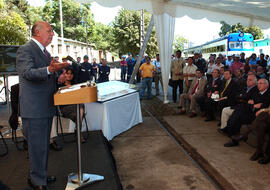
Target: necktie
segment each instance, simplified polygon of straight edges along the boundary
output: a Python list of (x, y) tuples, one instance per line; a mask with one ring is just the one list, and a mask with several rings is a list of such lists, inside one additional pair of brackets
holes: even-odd
[(197, 88), (199, 84), (199, 80), (198, 78), (197, 82), (194, 87), (192, 94), (194, 94), (195, 93)]
[(46, 49), (45, 47), (43, 51), (45, 55), (49, 60), (49, 58), (50, 57), (49, 53)]
[(229, 80), (227, 80), (224, 88), (220, 95), (220, 97), (223, 97), (223, 94), (226, 90), (228, 86), (229, 82)]

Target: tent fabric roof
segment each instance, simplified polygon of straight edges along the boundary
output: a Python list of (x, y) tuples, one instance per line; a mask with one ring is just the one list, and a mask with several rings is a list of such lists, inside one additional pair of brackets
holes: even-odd
[(105, 7), (110, 7), (121, 6), (126, 9), (133, 10), (145, 9), (151, 13), (156, 15), (166, 13), (174, 17), (181, 17), (186, 15), (193, 19), (199, 19), (206, 18), (211, 21), (218, 22), (222, 20), (230, 24), (240, 23), (246, 25), (257, 25), (260, 27), (265, 29), (270, 28), (270, 1), (268, 0), (75, 0), (82, 3), (96, 2)]

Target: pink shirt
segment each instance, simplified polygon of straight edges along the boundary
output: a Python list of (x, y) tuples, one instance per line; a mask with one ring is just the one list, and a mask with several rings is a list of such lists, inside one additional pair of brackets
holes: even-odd
[(238, 70), (243, 67), (244, 67), (244, 64), (240, 62), (233, 62), (231, 66), (230, 67), (230, 68), (233, 74), (236, 70)]
[(127, 61), (122, 61), (124, 60), (120, 61), (120, 66), (127, 66)]

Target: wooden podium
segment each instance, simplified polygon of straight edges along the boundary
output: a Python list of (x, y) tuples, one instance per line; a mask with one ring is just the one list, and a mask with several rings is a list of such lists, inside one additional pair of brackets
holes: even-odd
[(77, 139), (77, 160), (78, 170), (77, 174), (75, 173), (71, 173), (68, 177), (68, 182), (65, 190), (69, 190), (78, 189), (82, 187), (90, 184), (94, 182), (104, 180), (104, 177), (99, 175), (92, 174), (82, 173), (82, 169), (81, 167), (82, 163), (81, 158), (81, 125), (82, 123), (80, 119), (80, 111), (79, 104), (88, 103), (97, 101), (97, 88), (96, 84), (86, 83), (80, 83), (82, 84), (78, 84), (61, 88), (54, 94), (54, 105), (67, 105), (76, 104), (76, 114), (77, 118), (76, 123)]

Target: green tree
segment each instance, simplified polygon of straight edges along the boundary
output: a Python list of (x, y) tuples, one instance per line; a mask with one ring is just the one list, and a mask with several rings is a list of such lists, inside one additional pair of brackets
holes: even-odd
[[(119, 12), (112, 24), (113, 28), (114, 48), (118, 49), (119, 55), (120, 56), (124, 54), (131, 53), (134, 55), (138, 54), (140, 49), (140, 11), (131, 11), (123, 9), (119, 11)], [(149, 41), (147, 45), (146, 53), (151, 56), (154, 57), (154, 56), (158, 51), (157, 41), (155, 31), (153, 28)], [(144, 17), (145, 31), (144, 30), (145, 34), (151, 18), (151, 16), (148, 12), (144, 11)]]
[(12, 10), (19, 14), (23, 19), (25, 23), (28, 27), (28, 32), (30, 37), (31, 36), (30, 34), (33, 23), (39, 20), (41, 20), (41, 16), (40, 16), (42, 11), (41, 7), (35, 8), (37, 7), (30, 6), (26, 0), (9, 0), (7, 4), (9, 10)]
[(114, 29), (110, 26), (107, 26), (101, 23), (96, 23), (95, 26), (93, 35), (93, 39), (95, 43), (96, 48), (105, 52), (108, 51), (114, 51), (114, 49), (112, 45), (113, 39), (113, 34), (112, 36), (113, 30)]
[(188, 43), (188, 40), (182, 36), (176, 35), (174, 39), (173, 45), (174, 53), (178, 50), (181, 50), (182, 52), (184, 45), (184, 44)]
[[(93, 34), (94, 28), (95, 23), (93, 19), (93, 15), (90, 10), (90, 4), (82, 5), (82, 6), (78, 3), (72, 0), (63, 0), (62, 3), (63, 22), (64, 36), (66, 38), (72, 39), (84, 42), (86, 41), (86, 36), (88, 36), (88, 39), (89, 43), (93, 42), (92, 38)], [(60, 29), (60, 22), (59, 5), (59, 1), (57, 0), (53, 0), (53, 4), (52, 8), (49, 0), (44, 7), (43, 10), (42, 18), (46, 21), (53, 24), (53, 27), (56, 32), (60, 35), (61, 34)], [(88, 27), (88, 30), (87, 34), (89, 35), (86, 35), (86, 29), (85, 27), (86, 23)]]
[(27, 27), (23, 20), (21, 16), (14, 11), (9, 9), (9, 7), (4, 3), (6, 2), (1, 2), (0, 11), (0, 44), (16, 45), (20, 45), (25, 43), (27, 40)]
[(246, 27), (244, 26), (240, 23), (234, 24), (235, 25), (230, 25), (223, 21), (220, 22), (221, 26), (219, 34), (221, 37), (229, 34), (230, 33), (235, 33), (241, 31), (241, 32), (250, 33), (252, 34), (255, 40), (260, 39), (262, 39), (264, 36), (262, 29), (257, 26), (250, 26)]

